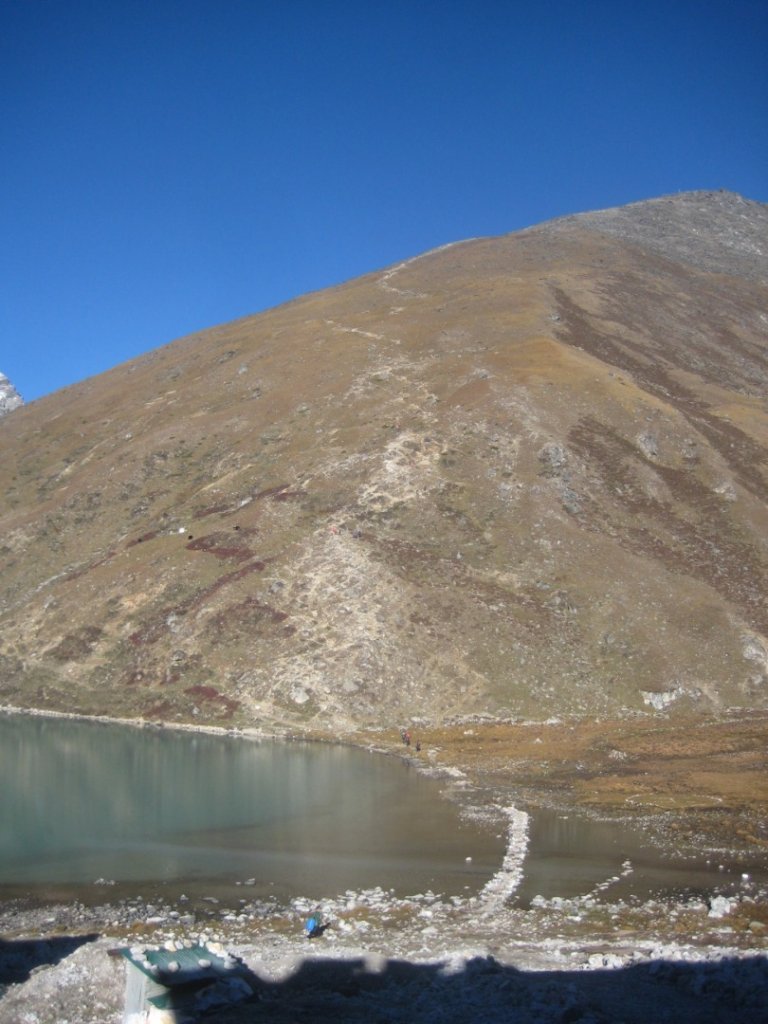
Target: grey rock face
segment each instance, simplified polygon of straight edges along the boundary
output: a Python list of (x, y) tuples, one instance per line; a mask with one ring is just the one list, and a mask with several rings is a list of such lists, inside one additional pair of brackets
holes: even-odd
[(4, 415), (23, 404), (23, 399), (12, 384), (4, 374), (0, 371), (0, 416)]
[(734, 275), (760, 281), (768, 279), (768, 205), (747, 199), (735, 193), (726, 191), (693, 191), (630, 204), (622, 207), (574, 215), (551, 223), (561, 226), (579, 225), (673, 259), (680, 260), (710, 272)]

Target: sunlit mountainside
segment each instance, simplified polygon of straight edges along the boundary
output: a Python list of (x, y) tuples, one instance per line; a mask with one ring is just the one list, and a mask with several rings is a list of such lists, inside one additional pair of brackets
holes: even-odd
[(2, 704), (163, 721), (344, 729), (421, 717), (434, 723), (473, 714), (505, 718), (594, 717), (681, 708), (706, 713), (768, 705), (768, 411), (768, 207), (729, 193), (696, 192), (563, 219), (509, 235), (457, 243), (263, 313), (185, 338), (76, 386), (18, 408), (0, 420), (0, 700)]

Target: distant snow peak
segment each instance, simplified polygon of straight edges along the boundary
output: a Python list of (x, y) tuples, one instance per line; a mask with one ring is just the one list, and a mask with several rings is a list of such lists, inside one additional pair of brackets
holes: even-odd
[(9, 380), (6, 375), (0, 372), (0, 416), (5, 415), (23, 404), (23, 399)]

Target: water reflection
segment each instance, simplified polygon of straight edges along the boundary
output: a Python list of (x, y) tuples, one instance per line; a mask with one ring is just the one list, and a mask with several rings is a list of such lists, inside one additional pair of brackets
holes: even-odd
[[(506, 837), (461, 819), (457, 806), (442, 797), (439, 785), (397, 760), (342, 747), (252, 742), (243, 739), (24, 716), (0, 716), (0, 896), (28, 892), (43, 895), (66, 886), (69, 897), (94, 898), (94, 880), (118, 881), (123, 895), (160, 883), (169, 897), (182, 892), (229, 891), (238, 883), (250, 883), (249, 896), (334, 896), (347, 890), (380, 886), (405, 896), (428, 890), (455, 896), (477, 893), (502, 864)], [(749, 865), (680, 859), (651, 845), (641, 830), (538, 810), (531, 815), (522, 881), (515, 898), (524, 907), (535, 895), (566, 897), (589, 895), (611, 900), (655, 894), (706, 892), (740, 887), (742, 870), (764, 885), (768, 880), (765, 861)]]
[(538, 811), (531, 817), (528, 847), (522, 882), (516, 894), (519, 905), (527, 906), (535, 896), (568, 898), (591, 895), (600, 900), (614, 901), (635, 898), (704, 895), (717, 891), (749, 891), (753, 885), (765, 885), (768, 881), (765, 858), (739, 862), (733, 858), (701, 855), (696, 857), (682, 855), (672, 847), (663, 848), (652, 843), (642, 830), (621, 822), (602, 822), (575, 815), (565, 815), (552, 811)]
[(122, 882), (172, 881), (184, 886), (192, 880), (252, 880), (258, 887), (329, 895), (350, 888), (380, 885), (404, 895), (430, 888), (449, 894), (479, 889), (501, 864), (504, 840), (461, 819), (456, 806), (441, 797), (438, 785), (397, 761), (342, 747), (251, 742), (242, 739), (23, 716), (0, 716), (0, 768), (4, 780), (0, 800), (0, 885), (90, 884), (99, 877)]

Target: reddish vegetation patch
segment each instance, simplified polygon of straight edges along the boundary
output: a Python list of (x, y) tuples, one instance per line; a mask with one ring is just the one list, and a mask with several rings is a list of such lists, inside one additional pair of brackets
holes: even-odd
[(65, 581), (70, 582), (85, 575), (94, 569), (99, 567), (110, 561), (114, 556), (116, 552), (111, 550), (106, 553), (104, 557), (85, 566), (67, 573), (63, 578)]
[(231, 535), (219, 532), (195, 539), (185, 545), (188, 550), (205, 552), (221, 559), (232, 559), (243, 561), (252, 557), (252, 551), (246, 547), (231, 544)]
[(265, 569), (267, 563), (270, 559), (265, 560), (255, 560), (239, 569), (225, 575), (220, 578), (203, 590), (198, 593), (190, 602), (190, 607), (198, 607), (204, 603), (210, 596), (226, 585), (243, 578), (252, 572), (261, 571)]
[(253, 500), (258, 500), (270, 497), (275, 498), (283, 492), (287, 491), (289, 484), (285, 483), (257, 492), (253, 496)]
[(258, 612), (262, 612), (264, 617), (268, 617), (273, 623), (277, 623), (284, 622), (288, 617), (288, 613), (280, 611), (265, 603), (260, 602), (259, 600), (253, 597), (249, 597), (238, 605), (233, 606), (227, 613), (241, 609), (252, 609)]
[(160, 532), (159, 530), (152, 530), (134, 539), (127, 542), (126, 547), (129, 548), (143, 542), (152, 540), (158, 536)]
[(231, 716), (240, 706), (240, 702), (227, 697), (213, 687), (201, 685), (196, 685), (183, 690), (186, 694), (192, 697), (197, 701), (218, 705), (223, 713)]
[(185, 689), (185, 693), (196, 697), (202, 700), (217, 700), (221, 695), (215, 688), (208, 686), (200, 685), (196, 685)]
[(51, 657), (60, 662), (76, 661), (86, 659), (102, 636), (102, 630), (96, 626), (86, 626), (66, 636), (50, 651)]
[(216, 514), (230, 514), (237, 510), (226, 504), (220, 504), (199, 509), (193, 513), (193, 519), (201, 519)]
[(156, 642), (167, 631), (168, 627), (165, 620), (173, 609), (166, 609), (160, 613), (160, 617), (147, 623), (129, 636), (129, 641), (135, 646), (141, 646)]
[(129, 640), (134, 646), (141, 646), (154, 643), (167, 633), (169, 628), (167, 619), (172, 615), (177, 617), (203, 605), (211, 596), (228, 584), (243, 578), (253, 572), (259, 572), (265, 569), (268, 560), (255, 560), (237, 570), (226, 574), (206, 587), (191, 596), (175, 607), (167, 607), (158, 612), (157, 616), (130, 635)]
[(143, 717), (147, 719), (160, 719), (167, 718), (174, 709), (172, 702), (166, 700), (158, 703), (145, 710)]
[[(303, 491), (288, 491), (289, 484), (285, 483), (251, 493), (248, 497), (252, 502), (267, 498), (271, 498), (276, 501), (285, 501), (298, 499), (303, 495)], [(213, 515), (230, 515), (240, 511), (243, 505), (239, 502), (234, 506), (230, 503), (223, 503), (198, 509), (193, 514), (193, 519), (201, 519)]]

